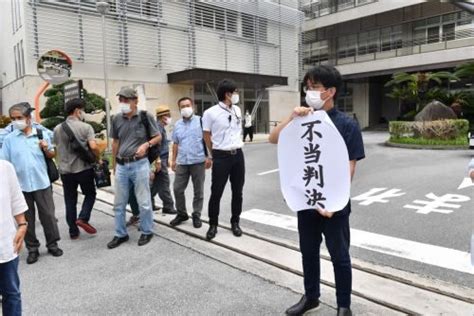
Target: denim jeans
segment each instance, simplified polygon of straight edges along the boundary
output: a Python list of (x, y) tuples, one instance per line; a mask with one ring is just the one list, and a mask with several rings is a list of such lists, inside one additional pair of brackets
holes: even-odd
[(66, 208), (66, 220), (69, 227), (69, 232), (70, 236), (75, 236), (79, 235), (79, 230), (76, 224), (77, 216), (77, 207), (78, 194), (77, 190), (79, 185), (84, 196), (84, 198), (79, 216), (80, 219), (86, 222), (89, 222), (91, 214), (96, 198), (96, 189), (94, 179), (94, 170), (91, 168), (78, 173), (60, 175), (63, 185), (64, 197)]
[(115, 176), (115, 197), (114, 204), (116, 237), (124, 237), (128, 235), (126, 227), (126, 206), (129, 200), (129, 191), (133, 185), (138, 204), (140, 213), (140, 229), (143, 234), (148, 235), (153, 233), (153, 214), (152, 210), (150, 189), (149, 182), (150, 167), (147, 159), (146, 158), (122, 165), (118, 164)]
[(18, 272), (18, 266), (19, 258), (17, 258), (8, 262), (4, 263), (0, 263), (0, 294), (2, 297), (2, 311), (3, 315), (7, 316), (20, 316), (22, 313), (21, 307), (21, 303), (20, 282)]

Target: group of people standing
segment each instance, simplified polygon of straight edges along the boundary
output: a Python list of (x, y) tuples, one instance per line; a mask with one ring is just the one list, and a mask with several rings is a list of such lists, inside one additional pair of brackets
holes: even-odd
[[(185, 191), (191, 178), (194, 191), (191, 216), (193, 227), (198, 228), (202, 227), (201, 217), (204, 201), (204, 192), (205, 170), (212, 167), (211, 196), (209, 202), (209, 228), (205, 237), (210, 240), (216, 237), (221, 198), (227, 182), (230, 181), (232, 191), (231, 216), (231, 230), (236, 237), (243, 235), (239, 222), (242, 209), (242, 194), (245, 177), (245, 164), (242, 149), (242, 115), (239, 106), (239, 94), (236, 84), (230, 80), (223, 80), (218, 84), (217, 91), (219, 103), (204, 112), (203, 118), (194, 113), (194, 106), (191, 98), (183, 97), (176, 102), (182, 118), (175, 123), (172, 138), (171, 156), (165, 127), (171, 123), (171, 112), (168, 106), (158, 106), (155, 119), (151, 114), (138, 110), (138, 94), (131, 88), (125, 88), (118, 92), (120, 112), (113, 118), (110, 134), (112, 141), (113, 168), (115, 175), (115, 198), (114, 202), (115, 220), (115, 236), (107, 246), (112, 250), (130, 239), (126, 227), (138, 223), (141, 235), (138, 241), (139, 246), (145, 245), (152, 239), (153, 209), (157, 209), (153, 204), (154, 195), (158, 194), (163, 201), (163, 214), (177, 214), (169, 224), (176, 227), (190, 218), (186, 206)], [(172, 200), (168, 170), (168, 161), (175, 176), (173, 187), (176, 204)], [(160, 146), (158, 158), (150, 160), (150, 154), (155, 146)], [(126, 207), (129, 203), (132, 209), (132, 216), (126, 221)]]

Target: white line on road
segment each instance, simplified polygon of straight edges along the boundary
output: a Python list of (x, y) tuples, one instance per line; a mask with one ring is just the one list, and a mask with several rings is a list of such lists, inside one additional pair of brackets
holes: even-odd
[[(351, 229), (351, 245), (361, 248), (398, 257), (420, 262), (444, 268), (471, 274), (474, 274), (474, 268), (470, 262), (470, 254), (466, 252), (403, 239), (373, 233), (355, 229)], [(296, 217), (258, 209), (252, 209), (242, 213), (241, 218), (258, 223), (281, 228), (292, 231), (297, 231), (297, 219)]]
[(280, 170), (278, 169), (274, 169), (272, 170), (271, 170), (264, 172), (259, 173), (256, 175), (260, 176), (272, 173), (277, 172)]
[(459, 185), (458, 190), (466, 188), (472, 186), (474, 186), (474, 182), (470, 179), (472, 178), (464, 178), (462, 183)]

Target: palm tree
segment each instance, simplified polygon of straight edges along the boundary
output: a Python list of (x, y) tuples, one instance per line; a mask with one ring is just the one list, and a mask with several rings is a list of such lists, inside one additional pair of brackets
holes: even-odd
[(456, 69), (454, 74), (458, 77), (461, 78), (474, 78), (474, 61), (472, 62), (465, 63), (463, 64), (458, 66)]
[[(393, 74), (392, 79), (385, 84), (385, 87), (392, 87), (392, 93), (386, 95), (393, 98), (402, 91), (408, 95), (407, 99), (413, 99), (416, 103), (416, 112), (419, 112), (428, 102), (432, 101), (431, 99), (434, 94), (429, 92), (436, 85), (440, 85), (445, 80), (459, 80), (458, 76), (446, 71), (441, 71), (439, 72), (421, 72), (409, 74), (410, 73), (401, 72)], [(439, 90), (435, 92), (438, 94)]]

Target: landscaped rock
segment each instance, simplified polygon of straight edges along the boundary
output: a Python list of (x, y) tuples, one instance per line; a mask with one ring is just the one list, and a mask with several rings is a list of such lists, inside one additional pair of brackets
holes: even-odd
[(425, 106), (422, 111), (419, 112), (415, 117), (415, 121), (431, 121), (447, 119), (456, 119), (457, 117), (454, 111), (449, 107), (438, 101), (432, 101)]

